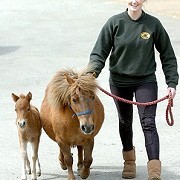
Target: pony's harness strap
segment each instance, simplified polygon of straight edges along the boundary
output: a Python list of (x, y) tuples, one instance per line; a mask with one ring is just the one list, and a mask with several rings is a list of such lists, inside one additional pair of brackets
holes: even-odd
[(76, 112), (73, 116), (74, 118), (74, 115), (79, 116), (84, 115), (93, 114), (94, 110), (85, 109), (87, 110), (77, 113)]

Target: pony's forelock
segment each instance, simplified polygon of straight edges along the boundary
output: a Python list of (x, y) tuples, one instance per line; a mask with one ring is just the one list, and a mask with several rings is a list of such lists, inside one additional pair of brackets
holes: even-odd
[[(97, 83), (94, 76), (91, 74), (87, 74), (87, 69), (84, 69), (78, 72), (76, 72), (72, 69), (68, 69), (66, 70), (62, 70), (56, 73), (57, 74), (53, 77), (48, 86), (47, 93), (48, 101), (50, 105), (59, 108), (57, 107), (63, 106), (68, 104), (70, 95), (73, 93), (71, 92), (75, 92), (76, 88), (79, 88), (81, 91), (95, 93), (95, 92), (97, 88)], [(65, 74), (69, 75), (72, 79), (73, 78), (75, 82), (73, 84), (69, 84), (64, 76)]]

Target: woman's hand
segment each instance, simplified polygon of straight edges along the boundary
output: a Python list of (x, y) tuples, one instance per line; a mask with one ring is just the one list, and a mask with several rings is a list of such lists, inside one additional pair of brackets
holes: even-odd
[(176, 93), (176, 89), (171, 87), (168, 87), (167, 91), (167, 95), (169, 95), (171, 92), (172, 98), (173, 99), (175, 97)]

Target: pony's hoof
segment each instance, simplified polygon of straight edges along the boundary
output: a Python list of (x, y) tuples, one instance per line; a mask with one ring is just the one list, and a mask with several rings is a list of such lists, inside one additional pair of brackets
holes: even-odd
[(80, 169), (78, 173), (81, 178), (83, 179), (87, 179), (89, 177), (90, 171), (91, 170), (89, 170), (85, 172), (81, 169)]
[(67, 166), (63, 163), (60, 161), (60, 165), (63, 170), (67, 170)]
[(75, 180), (76, 179), (74, 175), (73, 177), (68, 177), (68, 180)]
[(80, 175), (81, 178), (83, 179), (87, 179), (89, 175), (86, 176), (82, 175), (84, 176)]
[(61, 164), (61, 168), (64, 170), (67, 170), (67, 167), (66, 166), (62, 166)]

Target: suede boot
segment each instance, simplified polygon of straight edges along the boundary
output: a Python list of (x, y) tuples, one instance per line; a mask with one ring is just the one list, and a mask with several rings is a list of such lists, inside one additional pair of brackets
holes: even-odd
[(136, 158), (135, 153), (135, 148), (131, 149), (133, 150), (128, 151), (124, 151), (122, 152), (123, 154), (124, 164), (124, 168), (122, 174), (122, 178), (127, 179), (132, 179), (136, 177), (136, 166), (135, 162)]
[(148, 180), (161, 180), (160, 176), (161, 174), (161, 161), (157, 160), (151, 160), (147, 163), (148, 171), (148, 177), (149, 175)]

